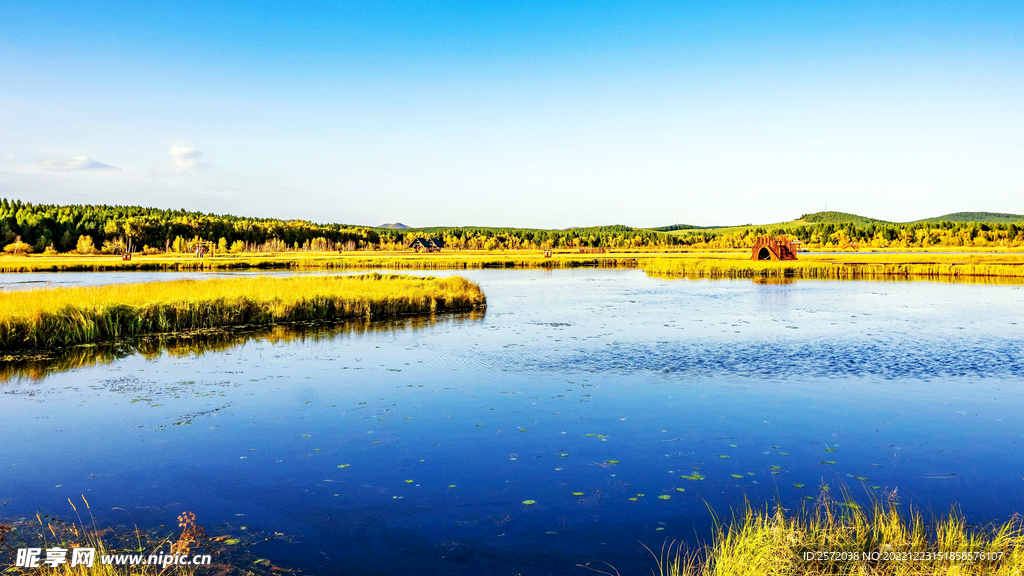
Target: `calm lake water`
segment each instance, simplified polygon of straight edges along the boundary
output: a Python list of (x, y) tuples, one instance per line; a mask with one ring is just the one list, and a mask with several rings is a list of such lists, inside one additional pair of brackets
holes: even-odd
[[(85, 494), (101, 523), (172, 527), (179, 512), (191, 509), (211, 533), (258, 539), (277, 531), (289, 537), (252, 545), (254, 555), (315, 574), (384, 574), (404, 570), (427, 574), (584, 574), (575, 564), (605, 561), (627, 574), (646, 574), (652, 565), (640, 543), (658, 547), (666, 539), (700, 540), (711, 535), (712, 509), (725, 518), (741, 505), (801, 507), (825, 483), (863, 503), (895, 489), (901, 502), (928, 513), (945, 514), (955, 501), (974, 522), (1000, 521), (1024, 510), (1024, 290), (1019, 286), (902, 282), (790, 282), (654, 280), (638, 270), (482, 271), (459, 272), (483, 285), (490, 304), (485, 314), (379, 324), (250, 334), (140, 355), (121, 350), (97, 364), (0, 384), (0, 508), (7, 517), (43, 512), (70, 517), (67, 498)], [(71, 284), (176, 278), (195, 274), (102, 274), (3, 275), (7, 288), (27, 279)]]

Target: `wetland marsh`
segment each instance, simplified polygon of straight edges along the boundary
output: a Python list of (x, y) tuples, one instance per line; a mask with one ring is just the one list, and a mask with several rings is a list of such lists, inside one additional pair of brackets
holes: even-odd
[[(658, 548), (666, 538), (705, 543), (715, 530), (713, 512), (726, 519), (741, 506), (799, 508), (827, 485), (861, 503), (890, 498), (926, 514), (945, 515), (956, 502), (971, 523), (1003, 522), (1024, 509), (1024, 421), (1023, 286), (913, 282), (800, 280), (791, 283), (653, 278), (638, 269), (459, 270), (487, 293), (487, 312), (365, 325), (286, 329), (221, 337), (217, 342), (153, 342), (47, 371), (45, 361), (27, 373), (12, 371), (0, 386), (0, 503), (6, 516), (67, 513), (67, 499), (84, 493), (101, 523), (148, 526), (170, 525), (182, 510), (192, 510), (209, 530), (235, 536), (258, 557), (315, 574), (383, 574), (412, 569), (423, 574), (586, 574), (577, 564), (608, 561), (625, 574), (648, 573), (652, 561), (640, 543)], [(106, 273), (48, 274), (64, 285), (105, 283)], [(190, 274), (133, 273), (131, 281), (179, 278)], [(39, 275), (4, 275), (0, 280), (9, 286)], [(257, 536), (276, 532), (289, 536), (267, 542)]]

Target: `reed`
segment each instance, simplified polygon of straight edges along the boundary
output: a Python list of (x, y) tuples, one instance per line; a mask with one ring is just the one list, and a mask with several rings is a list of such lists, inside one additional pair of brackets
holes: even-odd
[(0, 273), (120, 271), (182, 271), (255, 269), (288, 270), (338, 270), (383, 269), (447, 270), (500, 268), (636, 267), (638, 261), (629, 253), (601, 256), (573, 253), (559, 253), (548, 259), (539, 251), (461, 251), (438, 254), (420, 254), (408, 252), (300, 253), (276, 253), (248, 256), (224, 256), (201, 258), (171, 255), (135, 256), (129, 262), (114, 256), (73, 255), (45, 256), (0, 256)]
[(727, 526), (719, 526), (711, 543), (699, 552), (693, 553), (676, 543), (666, 544), (655, 556), (658, 576), (791, 576), (834, 575), (891, 576), (1019, 576), (1024, 573), (1024, 524), (1018, 515), (1003, 525), (971, 528), (956, 510), (928, 524), (919, 513), (901, 514), (895, 505), (878, 502), (868, 511), (854, 505), (821, 504), (789, 516), (781, 509), (774, 512), (755, 512), (748, 506), (740, 517)]
[(458, 277), (440, 279), (393, 275), (368, 274), (359, 276), (296, 276), (280, 278), (262, 277), (137, 283), (94, 287), (61, 288), (8, 292), (0, 295), (0, 350), (14, 350), (82, 344), (143, 335), (219, 328), (233, 326), (270, 325), (284, 322), (345, 320), (354, 318), (377, 319), (401, 315), (468, 310), (485, 307), (485, 297), (478, 285)]
[(1011, 262), (932, 259), (928, 261), (908, 261), (904, 258), (888, 260), (884, 255), (876, 258), (857, 260), (802, 260), (778, 262), (772, 261), (757, 261), (741, 259), (659, 258), (644, 261), (640, 264), (649, 275), (663, 277), (713, 278), (786, 278), (809, 279), (942, 279), (999, 278), (1024, 279), (1024, 262), (1016, 263)]

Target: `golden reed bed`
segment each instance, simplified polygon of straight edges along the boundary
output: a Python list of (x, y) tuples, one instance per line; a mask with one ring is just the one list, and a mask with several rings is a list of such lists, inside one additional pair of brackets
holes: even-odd
[(43, 289), (0, 293), (0, 351), (81, 344), (125, 337), (244, 325), (263, 325), (300, 321), (330, 321), (356, 318), (377, 319), (400, 315), (468, 310), (485, 307), (485, 297), (478, 285), (459, 277), (443, 278), (369, 274), (358, 276), (300, 276), (280, 278), (262, 277), (135, 283), (93, 287)]
[[(818, 506), (789, 515), (782, 510), (758, 513), (749, 508), (727, 525), (720, 525), (709, 544), (697, 551), (690, 551), (680, 544), (666, 542), (660, 549), (651, 551), (657, 561), (653, 574), (660, 576), (1018, 576), (1024, 575), (1024, 525), (1019, 515), (1000, 525), (972, 527), (956, 511), (928, 522), (918, 513), (901, 513), (895, 503), (876, 502), (872, 510), (866, 511), (852, 503), (824, 502), (819, 501)], [(614, 575), (618, 572), (609, 567), (586, 566), (597, 572)]]

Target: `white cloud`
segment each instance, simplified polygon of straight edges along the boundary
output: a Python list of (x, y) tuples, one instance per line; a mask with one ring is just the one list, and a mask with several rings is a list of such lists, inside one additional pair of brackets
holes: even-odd
[(192, 146), (179, 146), (177, 145), (170, 148), (169, 153), (172, 159), (172, 168), (176, 171), (184, 172), (191, 171), (205, 167), (207, 165), (199, 160), (204, 154)]
[(120, 170), (120, 168), (99, 162), (86, 156), (79, 156), (69, 159), (55, 159), (45, 160), (40, 166), (46, 170), (62, 172), (84, 170)]

